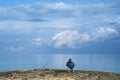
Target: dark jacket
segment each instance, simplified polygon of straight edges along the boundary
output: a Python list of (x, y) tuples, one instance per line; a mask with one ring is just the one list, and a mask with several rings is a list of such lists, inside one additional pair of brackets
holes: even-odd
[(75, 66), (74, 62), (70, 61), (69, 60), (66, 64), (67, 67), (68, 65), (68, 68), (73, 69)]

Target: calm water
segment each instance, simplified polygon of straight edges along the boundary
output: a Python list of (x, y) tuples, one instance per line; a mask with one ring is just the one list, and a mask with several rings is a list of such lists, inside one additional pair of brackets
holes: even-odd
[(92, 70), (105, 71), (109, 71), (116, 72), (120, 73), (120, 55), (115, 55), (113, 54), (109, 55), (105, 54), (107, 55), (99, 54), (101, 55), (95, 54), (38, 54), (34, 55), (26, 54), (13, 54), (11, 55), (6, 56), (2, 55), (0, 58), (0, 71), (14, 70), (18, 69), (22, 69), (39, 68), (43, 68), (45, 66), (49, 68), (68, 68), (65, 65), (68, 59), (71, 58), (72, 58), (76, 65), (75, 69), (88, 70)]

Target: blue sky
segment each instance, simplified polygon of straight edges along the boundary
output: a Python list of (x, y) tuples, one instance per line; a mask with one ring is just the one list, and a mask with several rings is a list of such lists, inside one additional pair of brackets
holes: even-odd
[(0, 52), (1, 54), (22, 53), (24, 54), (29, 53), (33, 54), (52, 53), (85, 53), (89, 54), (93, 53), (102, 54), (114, 54), (112, 53), (119, 54), (120, 52), (119, 48), (120, 46), (120, 11), (119, 0), (66, 0), (35, 0), (0, 0)]
[(102, 3), (100, 2), (105, 3), (111, 3), (120, 2), (119, 0), (0, 0), (0, 6), (8, 6), (6, 7), (11, 6), (13, 6), (21, 4), (30, 4), (38, 2), (59, 2), (72, 3), (83, 3), (81, 4), (88, 3)]

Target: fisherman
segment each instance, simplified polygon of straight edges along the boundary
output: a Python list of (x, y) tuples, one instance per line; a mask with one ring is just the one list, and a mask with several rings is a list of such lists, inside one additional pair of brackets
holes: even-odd
[(73, 72), (73, 67), (74, 69), (75, 65), (71, 58), (69, 58), (69, 59), (66, 64), (66, 65), (70, 70), (70, 72)]

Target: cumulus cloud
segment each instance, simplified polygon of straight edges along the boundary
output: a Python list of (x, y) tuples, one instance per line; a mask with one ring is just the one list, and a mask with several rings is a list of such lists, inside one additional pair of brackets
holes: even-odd
[(92, 33), (92, 40), (98, 40), (96, 41), (106, 39), (114, 36), (118, 34), (118, 32), (113, 28), (108, 28), (110, 27), (106, 28), (100, 27), (99, 29), (98, 27), (94, 33)]
[(81, 33), (75, 30), (67, 30), (56, 33), (52, 38), (52, 40), (54, 41), (54, 45), (57, 49), (58, 48), (62, 46), (65, 45), (72, 48), (77, 47), (79, 47), (89, 42), (98, 41), (107, 39), (114, 36), (118, 33), (115, 29), (111, 28), (107, 27), (109, 28), (105, 28), (101, 27), (97, 29), (93, 32), (91, 33)]
[[(111, 37), (112, 37), (118, 33), (114, 26), (107, 28), (109, 27), (98, 27), (101, 26), (106, 26), (106, 23), (112, 22), (117, 22), (117, 26), (120, 22), (120, 17), (118, 13), (119, 13), (119, 6), (115, 3), (110, 3), (112, 4), (106, 3), (102, 3), (78, 4), (80, 3), (76, 4), (69, 3), (71, 4), (60, 2), (56, 2), (58, 3), (40, 3), (30, 4), (24, 5), (24, 4), (11, 7), (0, 7), (0, 29), (1, 33), (0, 34), (6, 34), (10, 32), (14, 35), (19, 35), (15, 33), (27, 33), (27, 35), (31, 35), (33, 36), (37, 34), (39, 34), (47, 39), (49, 39), (48, 36), (51, 37), (51, 35), (58, 31), (62, 31), (57, 33), (52, 37), (52, 41), (54, 42), (54, 46), (58, 48), (64, 45), (65, 45), (72, 48), (81, 46), (92, 41), (97, 41), (107, 39)], [(36, 46), (42, 46), (44, 42), (44, 40), (39, 37), (38, 38), (34, 38), (32, 41), (32, 44)], [(14, 51), (14, 48), (12, 48), (10, 49)], [(36, 31), (39, 29), (40, 32)], [(44, 34), (46, 35), (41, 35), (41, 33)], [(115, 20), (114, 19), (113, 21), (114, 17), (116, 17)], [(50, 32), (47, 33), (47, 30), (48, 31)], [(71, 29), (76, 29), (74, 30)]]
[(62, 31), (58, 33), (56, 33), (52, 39), (54, 42), (55, 40), (55, 47), (61, 47), (63, 45), (67, 45), (69, 47), (73, 47), (76, 43), (76, 42), (79, 38), (79, 33), (77, 31), (67, 30), (66, 31)]

